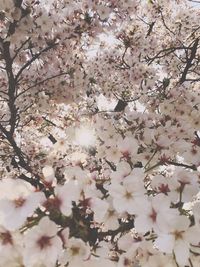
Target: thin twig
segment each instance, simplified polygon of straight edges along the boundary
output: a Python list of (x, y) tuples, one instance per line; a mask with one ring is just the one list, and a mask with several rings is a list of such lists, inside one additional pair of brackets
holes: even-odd
[(15, 80), (16, 81), (18, 81), (18, 79), (24, 70), (28, 67), (37, 59), (42, 55), (40, 54), (42, 54), (48, 51), (53, 48), (57, 45), (58, 45), (58, 43), (54, 43), (54, 44), (43, 49), (32, 57), (32, 58), (25, 63), (21, 68), (16, 75)]

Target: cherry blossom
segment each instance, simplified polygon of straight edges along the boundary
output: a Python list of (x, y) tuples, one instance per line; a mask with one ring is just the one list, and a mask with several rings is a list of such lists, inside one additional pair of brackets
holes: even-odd
[(60, 186), (58, 185), (55, 189), (56, 195), (54, 199), (53, 199), (55, 203), (56, 208), (59, 208), (62, 213), (67, 216), (68, 216), (71, 214), (72, 210), (72, 204), (73, 200), (74, 202), (78, 201), (78, 200), (80, 196), (80, 190), (78, 184), (72, 181), (70, 181), (65, 184), (66, 185)]
[(24, 264), (27, 266), (35, 266), (36, 264), (40, 265), (49, 266), (54, 266), (62, 250), (62, 243), (61, 239), (57, 236), (58, 229), (55, 223), (51, 221), (50, 221), (48, 217), (43, 217), (40, 221), (38, 225), (31, 229), (24, 237), (24, 249), (23, 253), (24, 257)]
[(64, 264), (69, 263), (69, 266), (77, 266), (77, 264), (81, 264), (88, 259), (90, 254), (90, 250), (89, 248), (82, 240), (74, 238), (70, 238), (72, 239), (69, 239), (67, 245), (67, 249), (61, 259), (61, 262)]
[(145, 190), (143, 182), (144, 176), (142, 170), (138, 169), (134, 169), (130, 174), (123, 179), (123, 183), (122, 184), (115, 182), (114, 182), (108, 187), (110, 194), (113, 198), (113, 205), (115, 209), (119, 212), (129, 212), (130, 214), (134, 214), (136, 210), (138, 205), (142, 208), (143, 205), (146, 205), (147, 201), (145, 195)]
[(33, 192), (34, 188), (26, 182), (21, 183), (17, 180), (11, 180), (7, 179), (9, 180), (2, 181), (2, 187), (7, 188), (7, 193), (5, 190), (5, 195), (0, 200), (0, 207), (2, 219), (2, 225), (9, 230), (16, 230), (23, 225), (28, 217), (33, 215), (34, 211), (45, 201), (45, 197), (43, 192)]
[(139, 232), (145, 233), (146, 232), (153, 229), (156, 233), (162, 231), (168, 231), (170, 227), (171, 220), (173, 220), (178, 214), (177, 210), (170, 209), (170, 204), (169, 199), (165, 196), (164, 196), (160, 194), (151, 199), (149, 199), (149, 201), (144, 208), (142, 214), (141, 214), (139, 209), (137, 213), (138, 214), (135, 220), (135, 229)]
[(181, 265), (184, 265), (188, 263), (189, 252), (190, 246), (191, 243), (196, 244), (198, 241), (198, 230), (193, 227), (189, 227), (190, 223), (189, 219), (183, 216), (179, 216), (179, 217), (173, 219), (172, 222), (170, 231), (166, 234), (162, 233), (158, 235), (158, 237), (155, 242), (155, 243), (159, 250), (164, 251), (162, 252), (171, 253), (173, 250), (175, 255), (177, 263)]
[(114, 267), (199, 267), (200, 243), (199, 233), (200, 229), (199, 202), (200, 178), (200, 122), (199, 118), (200, 100), (199, 84), (200, 58), (199, 3), (191, 0), (123, 0), (81, 0), (77, 1), (67, 0), (0, 0), (0, 230), (0, 266), (19, 267), (75, 267), (79, 266)]

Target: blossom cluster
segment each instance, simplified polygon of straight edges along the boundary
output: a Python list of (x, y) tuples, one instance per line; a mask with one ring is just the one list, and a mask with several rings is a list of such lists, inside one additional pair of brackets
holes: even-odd
[(199, 79), (200, 69), (200, 46), (199, 7), (186, 0), (181, 1), (171, 0), (167, 2), (163, 0), (75, 0), (0, 0), (0, 207), (0, 266), (17, 267), (162, 267), (199, 267), (200, 257), (200, 122), (199, 118), (200, 100)]

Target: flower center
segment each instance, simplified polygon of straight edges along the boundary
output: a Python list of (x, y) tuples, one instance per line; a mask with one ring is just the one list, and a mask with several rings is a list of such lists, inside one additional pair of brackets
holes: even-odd
[(12, 237), (10, 233), (8, 231), (6, 232), (0, 233), (0, 238), (2, 242), (3, 245), (11, 244), (12, 246), (13, 242)]
[(170, 190), (167, 184), (161, 184), (158, 188), (160, 192), (164, 193), (166, 196), (169, 191), (170, 193)]
[(175, 240), (182, 239), (183, 239), (183, 235), (184, 231), (176, 231), (173, 233), (175, 237)]
[(78, 255), (80, 250), (80, 248), (76, 246), (72, 246), (70, 249), (73, 256)]
[(156, 222), (157, 215), (156, 211), (152, 208), (152, 213), (148, 216), (153, 220), (151, 221)]
[(47, 236), (43, 236), (39, 239), (38, 239), (37, 243), (39, 246), (41, 250), (42, 250), (47, 247), (51, 246), (51, 237)]
[(128, 200), (132, 198), (133, 197), (131, 192), (126, 191), (125, 196), (126, 199)]
[(13, 203), (14, 201), (15, 208), (19, 208), (23, 206), (26, 200), (26, 199), (22, 197), (18, 197), (20, 198), (14, 200)]
[(124, 258), (124, 264), (122, 265), (127, 266), (131, 266), (131, 260), (127, 258)]
[(114, 210), (108, 210), (108, 217), (110, 217), (114, 216), (115, 212)]

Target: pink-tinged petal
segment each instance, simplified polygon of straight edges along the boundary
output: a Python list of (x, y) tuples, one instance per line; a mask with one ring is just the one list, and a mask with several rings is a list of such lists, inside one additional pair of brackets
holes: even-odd
[[(155, 198), (154, 196), (152, 200), (152, 204), (154, 208), (154, 209), (158, 210), (162, 210), (164, 206), (165, 210), (166, 208), (170, 208), (171, 203), (170, 198), (166, 196), (163, 194), (159, 194), (155, 196)], [(161, 204), (162, 202), (162, 206)]]
[(57, 225), (46, 216), (42, 218), (39, 223), (39, 229), (42, 233), (46, 235), (53, 236), (57, 233), (58, 229), (57, 230)]
[(150, 230), (152, 229), (152, 225), (153, 225), (152, 221), (148, 217), (144, 215), (141, 215), (137, 217), (136, 216), (134, 224), (135, 226), (136, 231), (140, 233), (145, 233)]
[(32, 214), (39, 205), (44, 203), (46, 199), (44, 193), (42, 192), (34, 192), (28, 196), (26, 202), (25, 201), (25, 206), (26, 210), (24, 212), (26, 217), (32, 215)]
[(104, 229), (114, 230), (118, 228), (119, 226), (118, 218), (117, 215), (114, 217), (109, 217), (105, 220), (107, 221), (104, 221)]
[(189, 244), (187, 242), (181, 241), (180, 242), (176, 242), (176, 244), (174, 248), (174, 252), (178, 265), (183, 266), (187, 265), (189, 256)]
[(123, 235), (118, 241), (118, 247), (123, 250), (126, 251), (131, 247), (134, 241), (133, 238), (130, 233)]
[(157, 248), (161, 251), (167, 253), (172, 253), (172, 251), (174, 247), (175, 240), (173, 235), (161, 234), (163, 235), (158, 236), (158, 237), (155, 241), (155, 243), (154, 243)]
[(136, 196), (134, 200), (135, 204), (135, 214), (137, 215), (141, 215), (141, 210), (142, 212), (142, 214), (147, 214), (145, 215), (149, 214), (149, 210), (150, 211), (152, 207), (150, 202), (148, 200), (146, 196), (147, 195), (142, 195), (144, 196), (137, 197)]
[(60, 207), (60, 211), (66, 216), (70, 216), (72, 212), (72, 202), (70, 201), (66, 202), (68, 201), (66, 201), (62, 203)]
[(121, 198), (122, 199), (118, 198), (114, 198), (113, 201), (113, 205), (117, 212), (121, 213), (122, 212), (126, 211), (126, 205), (127, 205), (126, 201), (125, 201)]
[(173, 219), (173, 218), (177, 216), (177, 211), (175, 210), (170, 209), (165, 211), (167, 211), (166, 215), (161, 212), (157, 214), (156, 223), (157, 221), (157, 227), (158, 225), (157, 229), (153, 229), (159, 232), (166, 233), (166, 232), (170, 232), (171, 226), (171, 222)]

